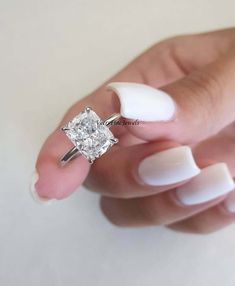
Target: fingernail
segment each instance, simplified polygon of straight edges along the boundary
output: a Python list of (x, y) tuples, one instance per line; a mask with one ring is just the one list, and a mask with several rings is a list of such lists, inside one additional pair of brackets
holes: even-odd
[(183, 186), (177, 188), (176, 194), (180, 202), (185, 205), (193, 205), (203, 203), (212, 200), (225, 194), (233, 190), (234, 186), (234, 183), (229, 171), (227, 165), (223, 163), (219, 163), (207, 167), (201, 170), (201, 173)]
[(39, 179), (39, 174), (35, 171), (32, 176), (30, 188), (30, 192), (33, 198), (37, 203), (44, 204), (49, 204), (53, 202), (51, 201), (55, 201), (54, 199), (44, 198), (39, 196), (35, 187), (36, 184)]
[(227, 211), (233, 213), (235, 213), (235, 186), (234, 184), (233, 190), (227, 197), (224, 202), (224, 206)]
[(136, 119), (146, 121), (168, 121), (173, 120), (175, 114), (176, 108), (175, 104), (172, 98), (166, 93), (160, 90), (154, 88), (147, 85), (135, 83), (121, 82), (114, 82), (107, 85), (107, 88), (115, 92), (119, 98), (120, 102), (121, 108), (120, 112), (123, 117), (131, 119)]
[(139, 176), (141, 180), (145, 183), (149, 185), (158, 186), (168, 185), (183, 181), (191, 178), (199, 174), (200, 170), (197, 166), (194, 160), (191, 149), (186, 146), (182, 146), (170, 149), (157, 153), (146, 158), (140, 163), (139, 168)]

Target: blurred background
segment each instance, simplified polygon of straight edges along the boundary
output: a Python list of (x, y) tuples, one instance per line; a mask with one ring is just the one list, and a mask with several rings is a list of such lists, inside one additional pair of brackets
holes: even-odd
[(102, 215), (99, 209), (98, 196), (82, 188), (68, 199), (49, 206), (38, 205), (31, 198), (28, 191), (30, 179), (37, 154), (45, 138), (55, 127), (65, 111), (72, 103), (90, 92), (149, 46), (162, 39), (174, 35), (218, 29), (235, 25), (235, 0), (163, 0), (118, 0), (63, 0), (0, 0), (0, 185), (0, 286), (93, 286), (131, 286), (179, 285), (196, 286), (231, 286), (235, 284), (235, 225), (209, 236), (191, 235), (176, 233), (161, 227), (154, 227), (142, 229), (123, 229), (112, 226)]

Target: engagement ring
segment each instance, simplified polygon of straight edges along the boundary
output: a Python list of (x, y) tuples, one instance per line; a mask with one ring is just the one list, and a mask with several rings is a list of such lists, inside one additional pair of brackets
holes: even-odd
[(61, 164), (64, 165), (72, 159), (79, 155), (82, 155), (91, 163), (109, 150), (112, 146), (118, 142), (118, 139), (113, 136), (112, 132), (108, 129), (113, 123), (122, 116), (119, 114), (114, 114), (109, 117), (103, 121), (101, 119), (90, 107), (86, 107), (84, 111), (81, 112), (65, 125), (61, 129), (67, 136), (74, 145), (74, 147), (65, 154), (60, 160)]

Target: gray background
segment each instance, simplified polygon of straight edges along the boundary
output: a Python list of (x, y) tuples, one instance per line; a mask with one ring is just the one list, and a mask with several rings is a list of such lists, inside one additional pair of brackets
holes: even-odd
[(231, 0), (199, 0), (195, 1), (183, 0), (173, 1), (139, 0), (92, 0), (62, 1), (0, 0), (0, 138), (0, 284), (4, 286), (42, 286), (72, 286), (109, 285), (136, 286), (169, 285), (206, 286), (235, 285), (235, 225), (213, 235), (205, 236), (186, 235), (155, 227), (144, 229), (120, 229), (111, 225), (104, 219), (99, 210), (97, 196), (81, 189), (68, 199), (47, 207), (37, 205), (29, 196), (28, 187), (37, 153), (46, 136), (51, 132), (65, 111), (72, 103), (91, 91), (143, 50), (160, 39), (176, 34), (202, 31), (235, 25), (235, 2)]

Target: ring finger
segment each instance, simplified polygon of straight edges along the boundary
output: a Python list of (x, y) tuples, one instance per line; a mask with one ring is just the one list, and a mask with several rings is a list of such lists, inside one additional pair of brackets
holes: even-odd
[(194, 216), (197, 214), (207, 210), (223, 201), (228, 193), (232, 191), (234, 187), (234, 183), (232, 178), (225, 163), (217, 163), (203, 168), (200, 174), (185, 184), (166, 192), (142, 198), (124, 199), (120, 199), (104, 197), (101, 200), (101, 206), (104, 213), (111, 222), (117, 225), (125, 226), (165, 225), (172, 224)]

